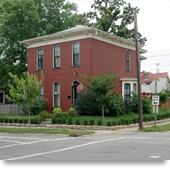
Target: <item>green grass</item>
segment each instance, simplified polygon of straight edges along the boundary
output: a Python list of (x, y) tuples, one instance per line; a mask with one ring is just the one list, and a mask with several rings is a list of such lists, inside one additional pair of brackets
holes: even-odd
[[(8, 118), (12, 119), (16, 118), (21, 119), (27, 119), (30, 117), (28, 115), (24, 115), (14, 114), (0, 114), (0, 118)], [(36, 118), (40, 116), (37, 115), (31, 115), (31, 118)]]
[(61, 129), (49, 129), (33, 128), (7, 128), (3, 127), (5, 128), (0, 128), (0, 132), (3, 133), (36, 133), (51, 134), (68, 134), (70, 135), (74, 134), (82, 136), (83, 135), (89, 135), (95, 133), (91, 131), (88, 131), (77, 130)]
[(170, 124), (166, 124), (168, 125), (159, 125), (155, 127), (156, 126), (144, 128), (143, 131), (146, 132), (161, 132), (170, 131)]

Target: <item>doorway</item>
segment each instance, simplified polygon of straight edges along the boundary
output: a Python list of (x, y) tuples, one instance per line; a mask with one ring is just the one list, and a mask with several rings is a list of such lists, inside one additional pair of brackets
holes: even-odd
[(77, 99), (78, 94), (77, 87), (80, 83), (78, 81), (74, 81), (72, 84), (72, 105), (73, 107), (75, 103), (75, 99)]

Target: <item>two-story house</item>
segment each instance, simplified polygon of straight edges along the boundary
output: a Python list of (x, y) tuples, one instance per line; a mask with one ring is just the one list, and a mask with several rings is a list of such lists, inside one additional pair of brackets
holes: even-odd
[[(48, 111), (52, 112), (52, 108), (59, 106), (65, 111), (71, 107), (75, 100), (80, 81), (85, 79), (78, 75), (83, 73), (89, 76), (101, 74), (105, 72), (111, 71), (111, 73), (121, 73), (120, 76), (116, 82), (117, 87), (116, 88), (117, 93), (122, 94), (124, 98), (129, 98), (132, 91), (137, 92), (137, 80), (136, 61), (135, 44), (134, 42), (108, 33), (97, 29), (79, 25), (78, 26), (59, 32), (50, 35), (34, 38), (27, 40), (22, 41), (21, 43), (27, 45), (28, 72), (40, 76), (40, 70), (44, 70), (45, 79), (44, 84), (41, 91), (41, 95), (45, 97), (47, 101)], [(147, 50), (142, 49), (142, 45), (140, 45), (140, 53), (145, 53)], [(143, 56), (141, 59), (145, 59)]]

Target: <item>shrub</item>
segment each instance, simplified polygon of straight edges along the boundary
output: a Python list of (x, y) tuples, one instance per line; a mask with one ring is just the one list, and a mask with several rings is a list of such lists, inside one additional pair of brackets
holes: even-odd
[(19, 119), (18, 122), (20, 124), (22, 124), (23, 123), (23, 119)]
[(42, 121), (48, 118), (48, 114), (50, 114), (46, 111), (44, 110), (39, 113), (40, 118)]
[(56, 124), (57, 122), (55, 117), (51, 119), (52, 123), (52, 124)]
[(126, 118), (125, 123), (126, 125), (130, 124), (129, 120), (127, 119)]
[(0, 118), (0, 123), (3, 123), (3, 118)]
[(68, 125), (72, 125), (73, 122), (72, 119), (68, 119), (67, 123)]
[[(35, 102), (33, 102), (35, 103), (31, 105), (30, 109), (31, 113), (35, 114), (33, 115), (38, 115), (41, 111), (45, 110), (47, 105), (46, 104), (46, 100), (41, 98), (37, 98)], [(22, 110), (25, 112), (23, 113), (28, 113), (28, 109), (26, 105), (23, 105)]]
[(16, 117), (14, 120), (14, 123), (18, 123), (18, 119)]
[(66, 119), (61, 119), (61, 124), (66, 124)]
[(68, 119), (70, 117), (68, 112), (62, 112), (55, 114), (54, 117), (57, 118), (64, 119)]
[(112, 121), (112, 126), (116, 126), (117, 124), (117, 122), (116, 121)]
[(101, 126), (102, 124), (102, 120), (98, 120), (97, 123), (97, 125)]
[(77, 115), (76, 109), (73, 107), (71, 107), (68, 111), (69, 116), (72, 118), (76, 117)]
[(13, 119), (9, 119), (8, 122), (9, 123), (13, 123)]
[(4, 123), (8, 123), (9, 118), (8, 120), (8, 118), (4, 118), (4, 122), (3, 120)]
[(137, 123), (137, 118), (133, 118), (132, 121), (133, 123)]
[(56, 118), (56, 122), (57, 124), (61, 124), (62, 119), (60, 118)]
[(25, 124), (27, 124), (28, 123), (28, 119), (24, 119), (23, 122)]
[(86, 120), (84, 120), (83, 123), (84, 125), (88, 125), (88, 121)]
[(39, 124), (40, 122), (40, 118), (34, 118), (33, 120), (33, 124)]
[(80, 125), (80, 120), (78, 118), (76, 121), (75, 119), (75, 124), (78, 125)]
[(87, 91), (85, 91), (81, 92), (78, 96), (76, 100), (75, 98), (75, 104), (74, 106), (78, 113), (84, 115), (100, 115), (100, 111), (98, 106), (98, 102), (97, 102), (95, 97), (91, 92)]
[(109, 112), (104, 115), (108, 116), (115, 116), (124, 115), (125, 113), (125, 106), (123, 98), (121, 95), (115, 95), (111, 96), (111, 97), (106, 107), (106, 109), (107, 109), (109, 110), (106, 112)]
[(58, 114), (62, 113), (62, 109), (59, 107), (55, 107), (53, 110), (54, 114)]
[(89, 123), (90, 125), (94, 125), (95, 123), (95, 121), (94, 120), (90, 120)]
[(111, 126), (111, 122), (109, 121), (107, 121), (106, 124), (107, 126)]
[(125, 123), (125, 121), (126, 120), (122, 119), (120, 120), (122, 125), (126, 124)]

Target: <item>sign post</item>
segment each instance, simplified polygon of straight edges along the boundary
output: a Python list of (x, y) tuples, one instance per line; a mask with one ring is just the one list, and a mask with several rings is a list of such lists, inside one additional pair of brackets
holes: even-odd
[(156, 95), (152, 96), (152, 104), (155, 108), (154, 112), (155, 110), (155, 126), (156, 128), (157, 116), (157, 106), (159, 106), (159, 96), (157, 94), (157, 81), (155, 81), (155, 94)]

